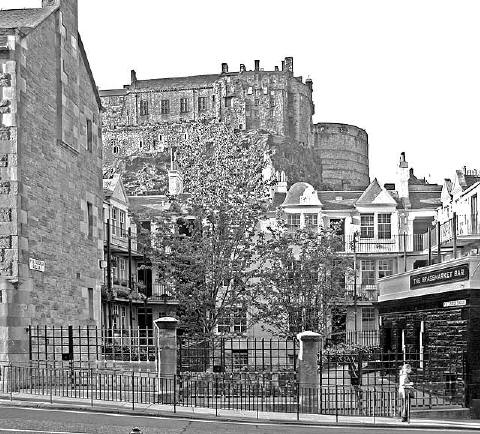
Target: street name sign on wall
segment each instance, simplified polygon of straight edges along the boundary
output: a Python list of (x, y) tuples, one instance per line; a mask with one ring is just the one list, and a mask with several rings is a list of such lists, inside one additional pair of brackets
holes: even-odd
[(466, 300), (453, 300), (455, 301), (451, 301), (443, 302), (443, 306), (444, 308), (449, 307), (453, 307), (466, 306), (467, 303)]
[(29, 258), (29, 268), (32, 270), (43, 272), (45, 272), (45, 261), (37, 260), (38, 259)]
[(428, 286), (439, 285), (458, 281), (469, 280), (469, 264), (462, 264), (457, 266), (447, 267), (443, 269), (427, 272), (410, 276), (410, 289), (415, 289)]

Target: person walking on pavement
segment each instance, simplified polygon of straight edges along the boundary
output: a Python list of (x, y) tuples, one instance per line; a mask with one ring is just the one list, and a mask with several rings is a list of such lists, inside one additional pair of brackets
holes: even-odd
[(411, 365), (409, 364), (404, 364), (400, 370), (399, 377), (399, 385), (398, 390), (401, 406), (401, 414), (402, 422), (407, 422), (409, 418), (410, 405), (409, 400), (412, 392), (412, 388), (413, 384), (411, 381), (409, 376), (412, 370)]

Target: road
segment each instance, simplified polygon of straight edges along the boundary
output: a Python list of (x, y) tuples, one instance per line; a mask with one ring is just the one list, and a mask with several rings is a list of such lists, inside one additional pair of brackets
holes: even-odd
[[(207, 421), (183, 419), (179, 418), (167, 418), (123, 415), (104, 413), (93, 413), (77, 411), (38, 409), (19, 407), (12, 407), (0, 405), (0, 433), (26, 433), (30, 434), (39, 433), (71, 434), (88, 433), (119, 433), (128, 434), (133, 427), (139, 427), (144, 434), (157, 433), (180, 433), (185, 434), (218, 433), (251, 433), (284, 434), (295, 433), (304, 434), (323, 433), (327, 434), (376, 433), (408, 432), (421, 433), (437, 433), (441, 430), (409, 429), (393, 428), (325, 427), (307, 427), (272, 424), (267, 422), (251, 423), (222, 422), (217, 420)], [(455, 431), (449, 430), (448, 433), (472, 433), (476, 431)]]

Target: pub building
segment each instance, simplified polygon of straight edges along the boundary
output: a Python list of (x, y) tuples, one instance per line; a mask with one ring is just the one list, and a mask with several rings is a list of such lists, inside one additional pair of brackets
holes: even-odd
[(384, 353), (390, 353), (412, 363), (415, 372), (423, 377), (425, 381), (444, 383), (446, 387), (461, 395), (459, 403), (470, 407), (473, 399), (480, 399), (480, 255), (470, 255), (380, 279), (378, 286), (379, 293), (378, 306), (381, 335), (380, 344)]

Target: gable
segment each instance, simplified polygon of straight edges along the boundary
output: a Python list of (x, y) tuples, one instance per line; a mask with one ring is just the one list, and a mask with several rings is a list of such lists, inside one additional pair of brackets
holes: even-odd
[(372, 205), (392, 206), (396, 207), (397, 203), (394, 199), (390, 194), (389, 192), (384, 189), (382, 189), (382, 190), (372, 202)]

